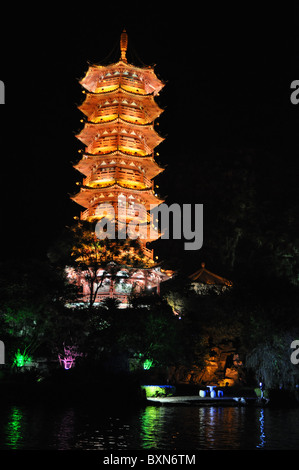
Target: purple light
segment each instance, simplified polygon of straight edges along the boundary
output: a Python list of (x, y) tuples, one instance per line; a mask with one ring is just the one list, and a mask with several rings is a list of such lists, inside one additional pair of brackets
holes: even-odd
[(65, 347), (64, 345), (64, 354), (58, 354), (59, 361), (61, 366), (63, 366), (65, 370), (68, 370), (75, 366), (75, 362), (77, 357), (82, 357), (83, 353), (78, 352), (78, 350), (76, 346)]

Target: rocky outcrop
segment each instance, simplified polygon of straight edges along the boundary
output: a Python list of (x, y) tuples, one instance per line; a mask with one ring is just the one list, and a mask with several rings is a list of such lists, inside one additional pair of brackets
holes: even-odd
[(182, 366), (169, 368), (169, 379), (170, 383), (200, 385), (213, 384), (224, 387), (227, 383), (230, 386), (240, 383), (244, 377), (243, 365), (232, 343), (226, 343), (211, 348), (209, 356), (205, 361), (205, 365), (202, 369), (195, 364), (188, 366)]

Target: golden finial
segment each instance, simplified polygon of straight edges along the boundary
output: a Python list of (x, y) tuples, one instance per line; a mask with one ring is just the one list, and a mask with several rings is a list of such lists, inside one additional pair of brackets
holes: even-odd
[(125, 62), (127, 62), (126, 54), (128, 42), (128, 37), (125, 29), (124, 29), (120, 37), (120, 42), (121, 56), (121, 60)]

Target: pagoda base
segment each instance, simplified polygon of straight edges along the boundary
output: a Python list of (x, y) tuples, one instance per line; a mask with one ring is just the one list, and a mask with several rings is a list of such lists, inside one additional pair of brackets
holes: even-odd
[[(136, 295), (153, 294), (160, 294), (160, 284), (170, 279), (173, 273), (168, 271), (164, 271), (159, 267), (152, 268), (132, 269), (121, 269), (113, 279), (111, 277), (109, 273), (104, 274), (103, 270), (99, 270), (98, 275), (98, 282), (93, 285), (94, 292), (97, 290), (92, 302), (92, 306), (100, 306), (106, 298), (112, 298), (119, 301), (118, 308), (127, 308), (130, 304), (131, 297)], [(77, 301), (72, 304), (68, 304), (69, 306), (78, 305), (91, 305), (90, 294), (90, 284), (87, 279), (89, 277), (86, 271), (68, 267), (66, 272), (69, 282), (76, 285), (80, 291)]]

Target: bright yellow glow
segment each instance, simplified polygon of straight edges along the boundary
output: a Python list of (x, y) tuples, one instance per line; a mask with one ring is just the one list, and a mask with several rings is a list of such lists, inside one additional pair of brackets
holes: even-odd
[(108, 122), (113, 120), (117, 118), (117, 114), (111, 114), (107, 115), (102, 115), (94, 117), (90, 120), (94, 123), (104, 122)]
[(99, 93), (115, 90), (120, 87), (119, 86), (117, 83), (117, 85), (113, 84), (114, 85), (101, 85), (100, 87), (96, 88), (95, 93)]
[(97, 145), (97, 143), (93, 145), (88, 146), (86, 151), (89, 153), (93, 154), (97, 154), (97, 153), (105, 155), (106, 154), (111, 153), (118, 150), (127, 154), (134, 156), (144, 156), (151, 152), (150, 151), (150, 150), (147, 151), (143, 149), (138, 149), (121, 145), (115, 145), (117, 144), (107, 146), (101, 145)]
[(94, 151), (92, 152), (90, 152), (88, 149), (88, 153), (97, 153), (97, 152), (102, 153), (110, 153), (118, 149), (116, 145), (111, 146), (97, 146), (95, 145), (92, 150)]
[(133, 189), (137, 187), (137, 188), (142, 189), (146, 188), (146, 185), (142, 182), (140, 182), (132, 180), (127, 180), (121, 179), (116, 182), (118, 182), (122, 185), (130, 188)]
[(142, 89), (138, 88), (140, 87), (135, 87), (122, 84), (122, 86), (121, 87), (126, 90), (129, 91), (136, 93), (142, 94), (146, 94), (146, 91)]
[(140, 149), (136, 149), (131, 147), (121, 146), (120, 145), (119, 150), (129, 153), (133, 155), (135, 154), (140, 155), (144, 155), (147, 153), (144, 150)]
[(108, 115), (103, 115), (97, 116), (90, 118), (90, 121), (94, 123), (110, 122), (114, 120), (119, 116), (125, 121), (129, 123), (138, 124), (142, 124), (142, 125), (147, 123), (147, 121), (142, 118), (125, 114), (119, 114), (121, 115), (115, 114), (110, 114)]
[(89, 183), (88, 186), (94, 188), (105, 187), (115, 183), (118, 183), (123, 186), (132, 189), (142, 189), (146, 188), (146, 186), (143, 182), (133, 181), (135, 180), (120, 179), (116, 180), (115, 178), (106, 178), (104, 179), (96, 180)]
[(131, 123), (140, 124), (146, 124), (147, 122), (142, 118), (136, 117), (138, 116), (133, 116), (126, 114), (121, 114), (120, 117), (125, 120)]
[(90, 182), (88, 186), (91, 187), (95, 188), (99, 187), (103, 187), (108, 186), (114, 183), (115, 181), (115, 179), (111, 178), (110, 179), (106, 178), (108, 179), (98, 180)]

